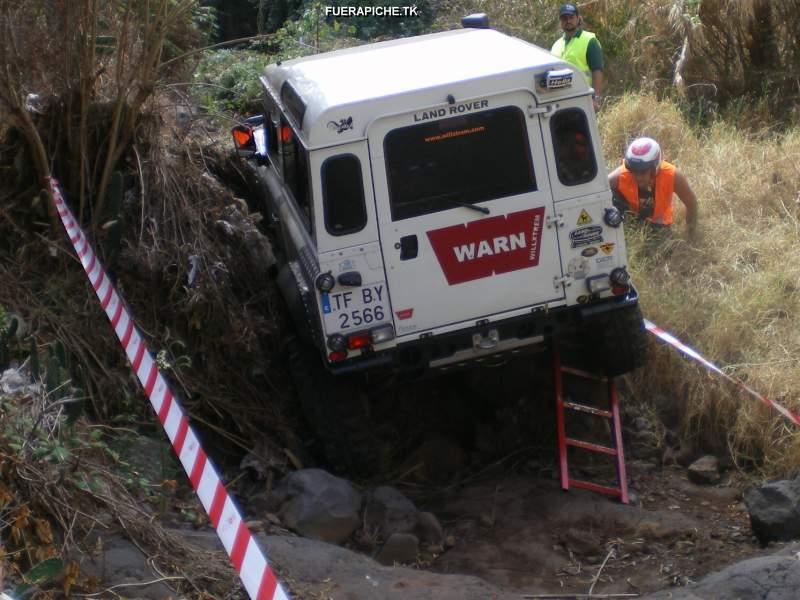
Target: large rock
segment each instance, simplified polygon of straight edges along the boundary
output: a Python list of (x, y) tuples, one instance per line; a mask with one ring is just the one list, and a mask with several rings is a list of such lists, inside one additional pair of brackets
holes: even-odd
[(420, 512), (417, 516), (417, 521), (414, 530), (415, 535), (418, 537), (421, 543), (427, 546), (443, 546), (445, 539), (444, 531), (436, 516), (429, 512)]
[[(333, 598), (337, 600), (373, 600), (378, 599), (421, 600), (519, 600), (520, 594), (506, 591), (475, 576), (438, 574), (415, 568), (383, 566), (371, 558), (341, 547), (306, 538), (257, 534), (257, 539), (277, 573), (278, 579), (292, 594), (292, 598)], [(175, 531), (199, 550), (217, 551), (223, 557), (224, 550), (214, 531), (182, 531)]]
[(695, 461), (688, 467), (688, 476), (691, 482), (702, 484), (713, 484), (719, 482), (720, 478), (719, 465), (718, 459), (714, 456), (710, 455), (706, 455)]
[[(150, 566), (147, 556), (133, 543), (118, 535), (103, 536), (102, 553), (97, 555), (85, 554), (80, 558), (80, 567), (82, 576), (95, 579), (107, 587), (113, 587), (120, 596), (153, 600), (161, 600), (176, 597), (175, 592), (162, 581), (161, 575)], [(152, 582), (147, 585), (142, 582)]]
[(259, 536), (259, 541), (278, 570), (279, 580), (284, 568), (291, 574), (293, 597), (319, 597), (352, 600), (396, 599), (401, 600), (519, 600), (521, 594), (508, 592), (477, 577), (434, 573), (412, 568), (382, 566), (370, 558), (343, 548), (308, 539), (276, 536)]
[(393, 487), (382, 486), (375, 489), (367, 501), (364, 518), (367, 528), (373, 531), (377, 531), (386, 539), (394, 533), (406, 533), (414, 529), (418, 519), (418, 510), (411, 500)]
[(429, 512), (420, 512), (416, 507), (413, 502), (396, 489), (388, 486), (382, 486), (375, 489), (369, 497), (365, 510), (364, 521), (369, 532), (376, 532), (388, 543), (389, 539), (396, 534), (413, 534), (418, 542), (427, 548), (435, 548), (443, 546), (445, 537), (443, 529), (436, 516)]
[(750, 515), (752, 530), (761, 543), (765, 544), (770, 541), (795, 539), (800, 537), (800, 479), (771, 482), (764, 485), (747, 490), (744, 495), (744, 501)]
[[(800, 587), (800, 562), (795, 554), (782, 554), (754, 558), (737, 563), (704, 578), (696, 584), (685, 588), (674, 588), (646, 596), (641, 600), (748, 600), (752, 599), (767, 600), (797, 600)], [(796, 553), (798, 548), (794, 548), (791, 553)]]
[(343, 543), (360, 524), (359, 514), (362, 501), (361, 495), (348, 481), (334, 476), (321, 469), (305, 469), (288, 474), (280, 483), (276, 494), (284, 498), (279, 510), (278, 515), (286, 526), (304, 536), (333, 543)]
[(419, 540), (415, 535), (407, 533), (394, 533), (388, 539), (377, 555), (376, 560), (381, 564), (390, 566), (396, 564), (409, 564), (415, 562), (419, 549)]

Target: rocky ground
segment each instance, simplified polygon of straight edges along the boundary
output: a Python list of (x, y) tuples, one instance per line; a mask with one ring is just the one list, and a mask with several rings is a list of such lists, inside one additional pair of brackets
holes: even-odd
[[(794, 598), (793, 581), (800, 580), (799, 547), (779, 542), (763, 547), (754, 535), (742, 494), (748, 483), (734, 470), (719, 470), (710, 458), (690, 468), (656, 458), (650, 448), (631, 442), (627, 464), (632, 503), (626, 506), (609, 497), (582, 490), (561, 491), (554, 457), (529, 448), (437, 485), (418, 480), (378, 481), (356, 485), (317, 469), (296, 472), (267, 491), (240, 498), (248, 519), (286, 585), (297, 598), (367, 599), (380, 598), (439, 599), (571, 598), (591, 592), (600, 597), (621, 597), (694, 598)], [(200, 508), (187, 487), (176, 494), (174, 509), (163, 520), (173, 532), (194, 545), (222, 556), (215, 534), (203, 521)], [(145, 565), (142, 556), (132, 561), (122, 560), (118, 569), (106, 557), (106, 585), (157, 580), (154, 573), (131, 574), (131, 564)], [(603, 480), (613, 473), (607, 464), (574, 460), (574, 476)], [(127, 590), (126, 597), (164, 598), (169, 596), (168, 582)], [(631, 420), (625, 435), (632, 440), (644, 438)], [(435, 453), (453, 454), (441, 438)]]
[[(534, 404), (553, 395), (543, 374), (532, 375), (524, 362), (500, 369), (423, 382), (404, 389), (405, 404), (390, 417), (407, 435), (407, 445), (397, 445), (401, 435), (382, 426), (378, 429), (405, 454), (396, 457), (394, 471), (354, 483), (321, 469), (300, 468), (281, 478), (249, 454), (238, 465), (227, 463), (222, 467), (254, 533), (259, 536), (282, 581), (297, 599), (367, 600), (376, 598), (433, 599), (469, 599), (619, 597), (706, 599), (761, 598), (776, 600), (794, 598), (800, 578), (800, 547), (784, 541), (763, 546), (754, 534), (749, 513), (759, 503), (767, 510), (756, 529), (761, 540), (798, 538), (800, 520), (781, 520), (800, 515), (800, 482), (788, 481), (753, 492), (744, 476), (713, 456), (706, 456), (657, 431), (662, 425), (626, 409), (624, 418), (630, 504), (586, 490), (560, 490), (550, 404)], [(227, 558), (160, 432), (155, 435), (128, 436), (120, 452), (136, 473), (152, 482), (174, 477), (178, 484), (167, 494), (142, 496), (142, 507), (167, 534), (193, 550), (174, 560), (175, 573), (188, 572), (187, 563), (226, 565)], [(81, 574), (74, 589), (101, 597), (156, 598), (181, 597), (172, 585), (180, 580), (185, 591), (187, 576), (165, 575), (148, 549), (136, 544), (110, 520), (96, 514), (99, 528), (71, 553), (79, 561)], [(582, 479), (607, 482), (615, 475), (611, 464), (601, 457), (570, 455), (571, 475)], [(570, 434), (600, 442), (608, 435), (607, 422), (570, 421)], [(603, 400), (597, 390), (573, 384), (567, 394), (586, 402)], [(231, 568), (228, 598), (245, 598)], [(201, 593), (206, 583), (192, 580), (189, 586)], [(436, 407), (422, 408), (435, 397)]]
[[(299, 598), (370, 599), (376, 598), (447, 599), (508, 599), (528, 596), (569, 598), (592, 591), (596, 595), (630, 594), (644, 597), (660, 590), (653, 598), (794, 598), (794, 581), (800, 582), (799, 545), (773, 544), (763, 549), (752, 534), (736, 476), (714, 486), (688, 482), (684, 468), (660, 468), (636, 460), (629, 464), (637, 501), (626, 507), (607, 497), (579, 490), (562, 493), (555, 479), (524, 472), (488, 474), (473, 482), (444, 491), (416, 494), (418, 505), (434, 513), (443, 526), (444, 540), (439, 552), (421, 552), (406, 565), (382, 566), (380, 545), (367, 553), (355, 540), (364, 532), (360, 527), (340, 545), (302, 537), (290, 532), (275, 513), (249, 514), (250, 522), (287, 587)], [(126, 597), (166, 598), (171, 596), (167, 580), (144, 586), (160, 577), (149, 569), (142, 553), (120, 537), (112, 537), (101, 558), (89, 563), (108, 585), (137, 584), (124, 592)], [(201, 549), (221, 556), (222, 551), (212, 529), (177, 521), (172, 532)]]

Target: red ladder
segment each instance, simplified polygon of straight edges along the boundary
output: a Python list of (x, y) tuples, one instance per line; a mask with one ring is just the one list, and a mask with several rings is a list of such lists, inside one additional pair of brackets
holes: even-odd
[[(561, 486), (563, 490), (568, 490), (572, 487), (585, 489), (618, 497), (623, 504), (629, 504), (618, 397), (613, 378), (601, 376), (562, 365), (558, 347), (554, 344), (554, 361), (558, 442)], [(617, 476), (617, 487), (611, 487), (577, 479), (570, 478), (568, 464), (568, 449), (569, 445), (589, 451), (614, 456)], [(611, 428), (612, 446), (610, 447), (571, 438), (566, 436), (565, 409), (587, 413), (611, 420)], [(600, 382), (606, 385), (611, 410), (605, 410), (588, 405), (564, 400), (563, 373)]]

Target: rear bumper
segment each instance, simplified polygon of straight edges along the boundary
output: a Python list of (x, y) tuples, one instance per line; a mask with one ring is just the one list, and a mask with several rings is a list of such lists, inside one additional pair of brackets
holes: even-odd
[(385, 352), (367, 354), (328, 367), (334, 374), (338, 374), (383, 368), (399, 371), (412, 371), (443, 370), (462, 367), (472, 363), (489, 362), (510, 354), (517, 354), (532, 350), (549, 338), (565, 336), (577, 331), (590, 319), (600, 314), (633, 308), (638, 304), (638, 293), (632, 285), (628, 294), (585, 305), (562, 307), (548, 310), (537, 308), (529, 314), (487, 324), (463, 329), (455, 332), (407, 342)]

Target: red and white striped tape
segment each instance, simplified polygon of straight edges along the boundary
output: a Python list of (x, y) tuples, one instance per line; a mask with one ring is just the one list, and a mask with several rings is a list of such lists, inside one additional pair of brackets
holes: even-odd
[(288, 600), (289, 597), (277, 580), (264, 553), (247, 527), (234, 501), (225, 488), (215, 468), (202, 447), (169, 385), (160, 372), (136, 327), (131, 316), (64, 200), (56, 180), (50, 178), (50, 190), (63, 225), (81, 263), (120, 342), (201, 502), (251, 600)]
[(692, 348), (686, 345), (672, 335), (657, 326), (648, 320), (644, 319), (645, 328), (651, 333), (655, 335), (668, 344), (672, 346), (703, 365), (710, 370), (717, 373), (727, 380), (733, 383), (754, 397), (777, 411), (786, 418), (800, 426), (800, 416), (770, 399), (752, 389), (739, 379), (731, 376), (709, 361)]

